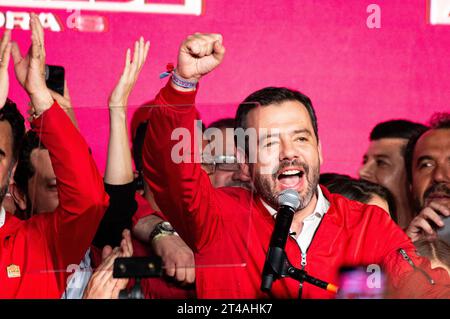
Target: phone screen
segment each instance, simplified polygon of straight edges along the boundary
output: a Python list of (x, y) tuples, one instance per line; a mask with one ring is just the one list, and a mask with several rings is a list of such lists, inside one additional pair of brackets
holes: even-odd
[(50, 65), (46, 65), (46, 71), (45, 69), (46, 79), (46, 84), (48, 88), (60, 94), (60, 95), (64, 95), (64, 81), (65, 71), (63, 67), (62, 66)]
[(378, 266), (374, 265), (369, 266), (347, 267), (340, 268), (339, 289), (337, 296), (337, 299), (381, 299), (384, 297), (385, 289), (385, 276)]

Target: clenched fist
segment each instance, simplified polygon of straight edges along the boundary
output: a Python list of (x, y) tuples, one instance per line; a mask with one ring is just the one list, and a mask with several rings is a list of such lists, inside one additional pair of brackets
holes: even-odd
[(178, 64), (176, 70), (177, 74), (189, 82), (197, 82), (200, 78), (213, 70), (222, 62), (225, 52), (225, 48), (222, 43), (222, 36), (219, 34), (204, 34), (196, 33), (196, 34), (188, 36), (181, 46), (179, 51)]

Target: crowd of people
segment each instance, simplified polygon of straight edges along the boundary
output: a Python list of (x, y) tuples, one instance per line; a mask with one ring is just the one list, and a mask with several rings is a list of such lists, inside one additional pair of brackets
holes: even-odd
[[(321, 173), (322, 149), (316, 114), (310, 98), (297, 90), (280, 87), (267, 87), (252, 93), (239, 105), (235, 118), (224, 118), (200, 128), (195, 125), (201, 115), (194, 105), (199, 81), (221, 64), (226, 51), (220, 34), (195, 34), (187, 37), (179, 48), (177, 65), (165, 86), (144, 111), (128, 132), (127, 103), (149, 53), (150, 43), (141, 37), (125, 54), (123, 71), (109, 98), (109, 137), (105, 173), (101, 174), (77, 125), (76, 110), (72, 107), (67, 85), (62, 96), (46, 87), (44, 31), (37, 16), (31, 13), (31, 47), (23, 57), (9, 30), (3, 33), (0, 45), (0, 265), (0, 298), (96, 298), (115, 299), (133, 287), (136, 281), (113, 277), (113, 265), (118, 257), (160, 257), (163, 275), (140, 280), (144, 298), (336, 298), (336, 291), (324, 289), (308, 281), (278, 276), (269, 292), (261, 290), (261, 279), (272, 233), (277, 220), (278, 194), (292, 188), (298, 193), (299, 205), (293, 217), (285, 248), (285, 256), (294, 267), (315, 278), (338, 286), (340, 269), (378, 264), (387, 278), (383, 298), (450, 298), (450, 240), (443, 230), (450, 213), (450, 113), (437, 113), (426, 125), (402, 119), (387, 120), (373, 127), (357, 178), (335, 173)], [(30, 130), (25, 131), (25, 119), (9, 95), (8, 69), (12, 64), (17, 80), (29, 96)], [(179, 150), (179, 141), (172, 139), (172, 132), (181, 128), (187, 130), (193, 138), (200, 129), (207, 140), (189, 139), (180, 153), (181, 160), (174, 158), (174, 149)], [(255, 141), (245, 135), (243, 145), (230, 131), (257, 132)]]

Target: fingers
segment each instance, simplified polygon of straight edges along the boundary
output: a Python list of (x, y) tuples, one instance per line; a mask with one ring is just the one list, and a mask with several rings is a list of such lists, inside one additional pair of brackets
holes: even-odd
[(111, 255), (112, 251), (112, 247), (108, 245), (107, 245), (103, 248), (102, 253), (102, 260), (104, 260), (109, 256)]
[(10, 43), (11, 37), (11, 30), (7, 29), (6, 29), (2, 37), (0, 44), (0, 52), (3, 52), (4, 51), (8, 43)]
[(9, 64), (11, 53), (11, 47), (12, 49), (11, 43), (7, 43), (4, 49), (2, 47), (2, 52), (1, 56), (0, 67), (2, 70), (7, 70)]
[(185, 42), (184, 45), (191, 54), (200, 58), (206, 56), (213, 54), (215, 51), (215, 49), (219, 49), (222, 53), (222, 36), (219, 34), (204, 34), (196, 33), (196, 34), (189, 36)]
[(0, 56), (1, 60), (0, 67), (3, 69), (7, 68), (9, 62), (11, 51), (11, 41), (10, 43), (11, 37), (11, 30), (5, 30), (5, 31), (1, 40), (0, 45)]
[[(433, 201), (434, 202), (430, 202), (428, 206), (434, 210), (438, 211), (440, 213), (445, 216), (450, 216), (450, 207), (439, 202)], [(438, 226), (444, 226), (442, 225), (444, 224), (440, 225)]]
[(16, 64), (20, 63), (23, 59), (18, 45), (17, 42), (12, 42), (11, 45), (11, 53), (13, 60), (14, 64)]
[(188, 284), (191, 284), (195, 282), (195, 268), (192, 266), (187, 266), (186, 271), (186, 278), (185, 282)]
[(122, 234), (123, 238), (121, 242), (121, 255), (124, 257), (131, 257), (133, 254), (133, 248), (131, 238), (131, 234), (129, 230), (127, 229), (125, 229)]
[(224, 46), (223, 46), (221, 41), (216, 41), (214, 44), (214, 52), (213, 54), (216, 59), (216, 60), (220, 61), (222, 60), (224, 56), (226, 51)]

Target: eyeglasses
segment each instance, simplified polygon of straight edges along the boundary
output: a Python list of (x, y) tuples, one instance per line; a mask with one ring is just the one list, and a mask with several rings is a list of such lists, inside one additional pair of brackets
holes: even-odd
[(202, 156), (202, 168), (206, 171), (208, 175), (214, 174), (217, 171), (225, 171), (232, 172), (240, 170), (239, 165), (236, 157), (232, 156), (220, 155), (221, 156), (212, 157)]

